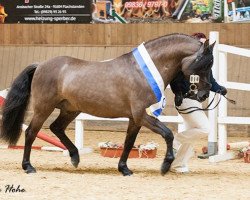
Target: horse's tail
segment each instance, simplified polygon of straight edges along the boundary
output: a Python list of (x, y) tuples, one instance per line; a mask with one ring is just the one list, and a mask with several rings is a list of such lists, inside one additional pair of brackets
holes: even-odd
[(0, 137), (11, 145), (16, 144), (21, 134), (22, 123), (23, 123), (26, 110), (29, 102), (31, 89), (31, 84), (33, 76), (38, 64), (31, 64), (21, 72), (19, 76), (14, 80), (8, 93), (3, 106), (2, 119), (2, 126), (1, 133)]

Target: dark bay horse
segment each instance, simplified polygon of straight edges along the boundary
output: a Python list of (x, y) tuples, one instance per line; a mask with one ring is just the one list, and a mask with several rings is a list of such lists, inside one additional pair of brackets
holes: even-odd
[[(168, 171), (174, 159), (172, 145), (174, 137), (172, 131), (156, 118), (148, 115), (145, 109), (156, 102), (156, 97), (152, 91), (132, 52), (130, 52), (112, 60), (100, 62), (92, 62), (64, 56), (56, 57), (42, 63), (36, 64), (32, 64), (23, 70), (19, 76), (15, 79), (7, 96), (3, 109), (1, 138), (11, 144), (15, 144), (19, 139), (26, 109), (31, 96), (34, 112), (32, 120), (25, 133), (25, 146), (22, 164), (22, 168), (28, 173), (36, 172), (35, 168), (31, 165), (30, 160), (31, 146), (43, 124), (56, 107), (61, 110), (58, 117), (50, 126), (51, 131), (56, 135), (67, 148), (70, 154), (72, 164), (77, 167), (80, 161), (78, 151), (74, 145), (65, 134), (65, 129), (74, 118), (81, 112), (101, 117), (115, 118), (120, 117), (125, 117), (129, 118), (129, 123), (126, 136), (123, 153), (119, 161), (118, 170), (124, 175), (131, 175), (132, 171), (127, 166), (127, 159), (130, 151), (135, 141), (140, 128), (144, 126), (156, 133), (161, 135), (165, 139), (167, 147), (166, 154), (161, 169), (161, 173), (164, 174)], [(209, 78), (209, 72), (213, 58), (212, 53), (213, 45), (203, 44), (196, 39), (190, 36), (182, 34), (172, 34), (149, 41), (145, 43), (145, 47), (162, 77), (165, 89), (172, 79), (176, 76), (178, 72), (182, 71), (187, 79), (193, 74), (199, 75), (201, 81), (195, 85), (198, 87), (197, 99), (201, 101), (207, 98), (211, 86), (208, 82)]]

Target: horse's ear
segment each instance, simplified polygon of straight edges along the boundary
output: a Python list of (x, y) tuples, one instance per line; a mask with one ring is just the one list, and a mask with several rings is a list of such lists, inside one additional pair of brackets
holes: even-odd
[(216, 41), (213, 41), (215, 42), (210, 45), (209, 46), (210, 51), (213, 51), (213, 49), (216, 43)]
[(209, 45), (209, 39), (207, 39), (204, 43), (204, 48), (207, 48)]
[(215, 41), (213, 44), (209, 45), (209, 40), (206, 40), (204, 44), (204, 48), (203, 55), (211, 54), (213, 51), (213, 47), (214, 49)]

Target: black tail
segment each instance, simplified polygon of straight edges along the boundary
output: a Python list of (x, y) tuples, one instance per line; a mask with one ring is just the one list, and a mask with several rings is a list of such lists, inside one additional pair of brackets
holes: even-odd
[(38, 64), (31, 64), (21, 72), (21, 74), (16, 78), (12, 84), (5, 101), (3, 106), (2, 121), (2, 126), (1, 135), (0, 137), (11, 145), (16, 144), (20, 136), (21, 132), (22, 124), (24, 120), (25, 112), (27, 108), (29, 101), (30, 98), (31, 84), (33, 76)]

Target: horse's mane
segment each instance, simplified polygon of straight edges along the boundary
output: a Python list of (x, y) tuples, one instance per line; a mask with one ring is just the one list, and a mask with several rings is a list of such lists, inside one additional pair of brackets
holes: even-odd
[[(174, 43), (189, 42), (194, 44), (195, 43), (198, 45), (196, 46), (201, 46), (202, 43), (200, 42), (193, 36), (181, 33), (171, 33), (173, 34), (164, 35), (160, 37), (152, 39), (146, 42), (145, 41), (145, 45), (147, 45), (153, 47), (158, 47), (160, 43), (161, 46), (162, 45)], [(170, 50), (170, 51), (174, 51), (178, 50), (178, 51), (182, 50), (175, 45), (174, 44)], [(128, 52), (128, 53), (121, 55), (124, 56), (130, 55), (130, 53), (132, 52)], [(178, 56), (178, 54), (175, 55)]]
[(168, 41), (175, 40), (190, 40), (190, 41), (195, 39), (198, 43), (199, 41), (193, 36), (182, 33), (171, 33), (173, 34), (164, 35), (160, 37), (147, 41), (146, 44), (154, 43), (155, 42), (159, 42), (160, 40), (164, 41), (165, 40), (170, 40)]
[(169, 53), (173, 52), (176, 57), (176, 58), (180, 56), (185, 55), (186, 56), (191, 55), (198, 51), (202, 44), (202, 43), (193, 36), (181, 33), (174, 33), (166, 35), (165, 35), (155, 39), (149, 40), (149, 41), (145, 43), (146, 48), (150, 49), (150, 48), (154, 50), (158, 49), (155, 53), (158, 54), (158, 52), (157, 51), (161, 51), (162, 49), (166, 47), (167, 48)]

